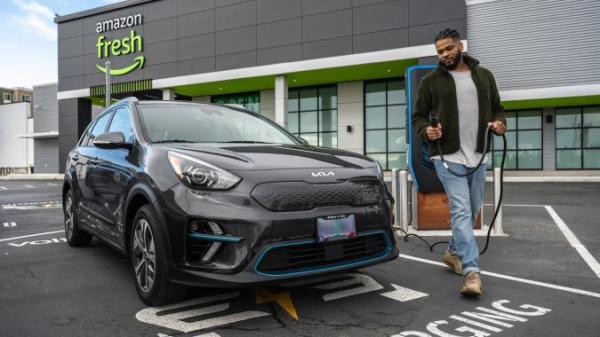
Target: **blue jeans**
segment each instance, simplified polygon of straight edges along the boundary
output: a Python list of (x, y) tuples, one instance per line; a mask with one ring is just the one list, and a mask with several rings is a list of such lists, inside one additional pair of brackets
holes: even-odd
[[(437, 175), (442, 183), (448, 197), (451, 216), (452, 237), (449, 241), (448, 250), (457, 254), (461, 258), (464, 276), (471, 271), (480, 272), (479, 253), (473, 230), (484, 195), (486, 165), (484, 164), (472, 174), (467, 177), (458, 177), (449, 172), (443, 165), (441, 160), (433, 160)], [(469, 168), (461, 164), (447, 162), (448, 166), (454, 171), (460, 173), (465, 173)]]

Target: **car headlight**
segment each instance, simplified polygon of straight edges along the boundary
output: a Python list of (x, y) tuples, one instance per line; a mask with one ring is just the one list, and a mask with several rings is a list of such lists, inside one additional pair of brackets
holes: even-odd
[(187, 155), (175, 152), (169, 151), (168, 156), (169, 161), (177, 176), (183, 183), (190, 187), (195, 189), (214, 190), (226, 190), (232, 188), (242, 179), (233, 174), (201, 160)]

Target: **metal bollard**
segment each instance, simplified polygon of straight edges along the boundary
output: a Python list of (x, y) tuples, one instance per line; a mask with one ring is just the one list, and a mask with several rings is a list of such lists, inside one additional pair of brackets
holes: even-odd
[(408, 197), (409, 190), (408, 173), (406, 170), (400, 170), (400, 199), (402, 202), (400, 206), (401, 220), (400, 224), (402, 229), (405, 233), (408, 233), (408, 211), (409, 207), (408, 202), (409, 198)]
[[(494, 211), (498, 206), (500, 195), (500, 189), (501, 185), (500, 178), (500, 168), (494, 168), (493, 182), (494, 184)], [(493, 231), (494, 234), (504, 234), (503, 231), (502, 221), (503, 217), (503, 210), (501, 205), (498, 211), (498, 214), (495, 221)]]
[(399, 195), (399, 190), (398, 185), (399, 187), (398, 174), (398, 169), (394, 168), (391, 172), (391, 179), (392, 195), (394, 199), (394, 207), (393, 212), (395, 223), (393, 224), (397, 227), (400, 220), (399, 208), (399, 204), (402, 202)]

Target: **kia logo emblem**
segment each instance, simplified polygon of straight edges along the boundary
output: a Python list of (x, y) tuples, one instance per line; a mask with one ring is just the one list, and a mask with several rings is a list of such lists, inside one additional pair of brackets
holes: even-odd
[(322, 177), (333, 176), (335, 175), (333, 171), (326, 172), (322, 171), (318, 171), (320, 172), (311, 172), (312, 176), (315, 177)]

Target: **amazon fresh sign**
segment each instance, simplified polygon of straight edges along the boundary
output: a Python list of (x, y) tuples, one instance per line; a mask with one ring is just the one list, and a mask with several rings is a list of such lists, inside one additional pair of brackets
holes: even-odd
[[(106, 69), (104, 66), (104, 59), (116, 56), (126, 56), (134, 53), (143, 51), (143, 37), (132, 28), (143, 23), (142, 13), (114, 19), (112, 19), (96, 23), (96, 31), (98, 34), (96, 46), (97, 50), (97, 56), (101, 64), (95, 65), (99, 70), (106, 73)], [(145, 59), (143, 55), (131, 59), (131, 64), (125, 67), (114, 69), (116, 68), (110, 68), (110, 75), (118, 76), (127, 74), (138, 68), (143, 68)], [(122, 38), (108, 39), (105, 34), (107, 31), (130, 29), (129, 34)]]

